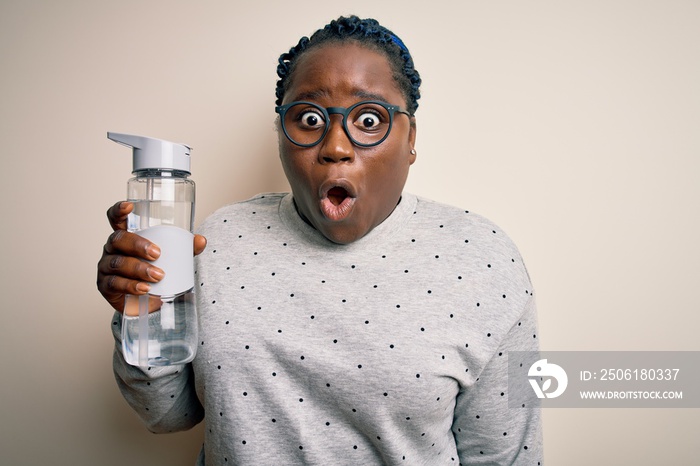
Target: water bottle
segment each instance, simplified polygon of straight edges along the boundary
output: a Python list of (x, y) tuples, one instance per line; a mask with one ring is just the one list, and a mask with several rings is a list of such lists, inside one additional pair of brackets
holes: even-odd
[(152, 263), (165, 271), (164, 279), (152, 285), (149, 294), (139, 296), (127, 295), (121, 325), (122, 349), (125, 360), (131, 365), (142, 366), (163, 366), (187, 363), (195, 357), (197, 334), (197, 319), (194, 289), (193, 226), (194, 217), (195, 183), (187, 178), (190, 174), (190, 148), (185, 145), (147, 137), (108, 132), (109, 139), (133, 148), (133, 178), (128, 181), (127, 200), (134, 204), (134, 209), (128, 217), (128, 230), (148, 239), (160, 247), (162, 255)]

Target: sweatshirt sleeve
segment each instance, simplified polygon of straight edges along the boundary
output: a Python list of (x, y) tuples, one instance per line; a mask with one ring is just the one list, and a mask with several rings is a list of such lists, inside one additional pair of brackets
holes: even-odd
[(120, 328), (121, 314), (114, 313), (112, 329), (115, 340), (115, 346), (113, 358), (113, 368), (118, 387), (127, 402), (139, 416), (152, 433), (166, 433), (187, 430), (199, 423), (204, 418), (204, 410), (196, 394), (192, 364), (145, 368), (129, 365), (122, 356)]
[(453, 427), (461, 465), (541, 465), (543, 460), (541, 416), (539, 407), (508, 407), (508, 351), (538, 351), (536, 313), (534, 298), (530, 297), (520, 317), (514, 324), (472, 386), (463, 388), (457, 397)]

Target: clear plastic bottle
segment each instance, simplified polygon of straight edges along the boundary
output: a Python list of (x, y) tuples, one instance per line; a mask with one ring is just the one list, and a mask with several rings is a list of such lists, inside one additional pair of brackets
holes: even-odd
[(153, 264), (164, 270), (165, 276), (161, 281), (151, 286), (150, 293), (142, 296), (127, 295), (121, 326), (122, 350), (126, 361), (130, 364), (140, 366), (160, 366), (182, 364), (191, 361), (196, 354), (197, 319), (194, 289), (193, 230), (195, 196), (195, 183), (187, 178), (190, 174), (190, 148), (184, 145), (152, 138), (108, 132), (108, 138), (133, 148), (133, 178), (128, 181), (127, 200), (134, 204), (134, 208), (128, 219), (128, 230), (148, 239), (160, 247), (161, 255)]

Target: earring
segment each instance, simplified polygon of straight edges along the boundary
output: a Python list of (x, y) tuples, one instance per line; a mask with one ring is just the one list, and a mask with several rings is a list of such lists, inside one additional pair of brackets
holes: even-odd
[(410, 151), (411, 155), (416, 155), (416, 151), (415, 149), (411, 149)]

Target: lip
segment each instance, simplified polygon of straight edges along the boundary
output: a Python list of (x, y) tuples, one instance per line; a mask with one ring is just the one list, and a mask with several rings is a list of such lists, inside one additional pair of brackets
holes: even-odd
[[(357, 191), (351, 182), (346, 179), (332, 179), (325, 182), (319, 187), (319, 204), (321, 212), (326, 219), (336, 222), (343, 220), (349, 216), (354, 206), (357, 196)], [(337, 199), (332, 199), (333, 190), (341, 189), (345, 192), (345, 196), (339, 203)]]

